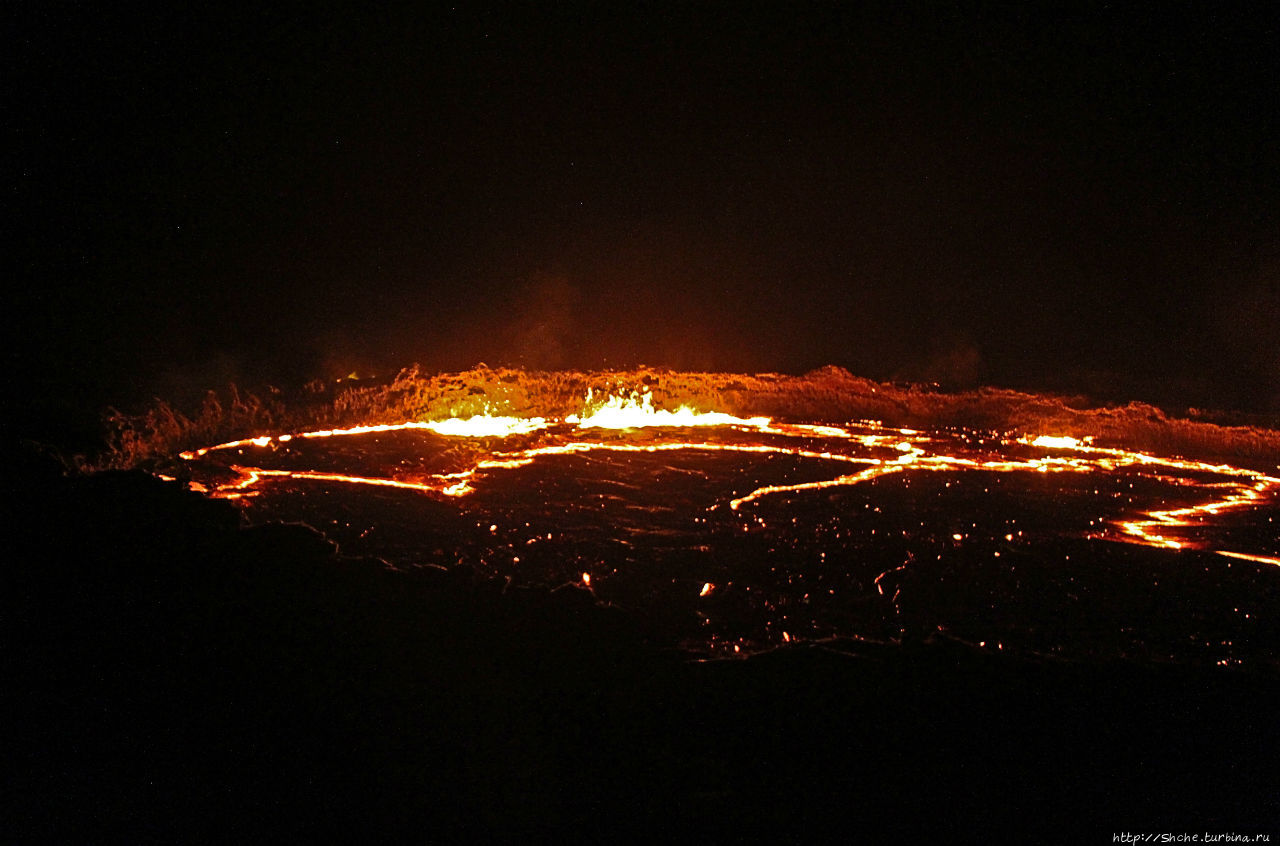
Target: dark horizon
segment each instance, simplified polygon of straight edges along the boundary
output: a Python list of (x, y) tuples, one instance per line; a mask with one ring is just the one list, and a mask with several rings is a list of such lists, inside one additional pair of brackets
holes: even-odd
[(647, 365), (680, 369), (800, 372), (831, 363), (872, 378), (1084, 392), (1097, 396), (1280, 413), (1280, 258), (1276, 14), (1266, 7), (1080, 5), (1068, 11), (975, 12), (956, 5), (787, 9), (765, 4), (742, 8), (510, 12), (489, 8), (414, 14), (258, 11), (246, 18), (210, 10), (6, 11), (10, 141), (6, 180), (13, 240), (4, 369), (20, 402), (103, 405), (219, 387), (387, 371), (416, 362), (433, 371), (492, 365), (582, 369)]

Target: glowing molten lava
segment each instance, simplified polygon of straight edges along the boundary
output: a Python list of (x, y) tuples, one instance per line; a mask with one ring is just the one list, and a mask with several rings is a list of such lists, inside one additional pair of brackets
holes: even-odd
[[(245, 438), (181, 454), (190, 462), (218, 451), (266, 450), (287, 456), (294, 441), (418, 430), (447, 438), (526, 439), (514, 449), (481, 450), (450, 471), (382, 478), (301, 468), (263, 467), (236, 462), (226, 466), (235, 478), (207, 485), (215, 497), (234, 498), (250, 496), (272, 480), (324, 481), (405, 489), (452, 498), (468, 496), (490, 476), (556, 455), (699, 452), (742, 456), (748, 462), (784, 456), (838, 470), (825, 478), (761, 485), (726, 500), (732, 513), (764, 498), (860, 485), (891, 474), (939, 472), (1114, 474), (1125, 470), (1179, 489), (1182, 498), (1195, 491), (1202, 500), (1175, 508), (1133, 509), (1127, 515), (1107, 521), (1111, 528), (1094, 536), (1171, 549), (1207, 547), (1195, 532), (1227, 513), (1261, 505), (1275, 497), (1280, 480), (1253, 470), (1093, 445), (1092, 439), (1047, 435), (1000, 439), (979, 449), (962, 446), (967, 436), (929, 434), (909, 429), (890, 429), (873, 422), (842, 425), (775, 422), (766, 417), (745, 418), (682, 406), (674, 411), (655, 408), (648, 390), (610, 395), (602, 401), (589, 391), (582, 412), (556, 420), (485, 414), (462, 418), (372, 425)], [(1280, 557), (1251, 551), (1212, 550), (1228, 557), (1280, 565)], [(642, 442), (628, 441), (621, 433), (634, 429), (658, 429)], [(598, 429), (615, 433), (597, 440), (586, 434)], [(691, 437), (691, 429), (705, 430), (706, 435)]]
[(1063, 449), (1074, 449), (1080, 447), (1093, 439), (1087, 438), (1083, 440), (1068, 436), (1054, 436), (1042, 435), (1035, 438), (1025, 441), (1034, 446)]
[(414, 430), (431, 431), (446, 437), (502, 438), (535, 432), (547, 426), (544, 417), (520, 418), (509, 416), (492, 416), (486, 413), (465, 418), (449, 418), (432, 421), (413, 421), (391, 424), (364, 425), (338, 429), (315, 430), (300, 433), (260, 436), (232, 441), (181, 453), (180, 457), (186, 460), (202, 457), (212, 451), (233, 449), (248, 446), (266, 447), (273, 442), (284, 444), (296, 438), (312, 439)]
[(612, 394), (603, 402), (595, 401), (593, 391), (589, 390), (583, 415), (570, 415), (565, 422), (576, 423), (579, 428), (625, 429), (655, 427), (742, 426), (758, 428), (768, 426), (770, 419), (766, 417), (742, 418), (719, 412), (700, 412), (683, 405), (675, 411), (654, 408), (652, 393), (647, 390), (642, 393), (633, 391), (628, 394)]

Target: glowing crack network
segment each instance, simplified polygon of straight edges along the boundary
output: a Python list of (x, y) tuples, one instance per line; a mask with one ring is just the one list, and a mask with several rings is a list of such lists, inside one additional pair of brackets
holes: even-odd
[[(1206, 549), (1222, 556), (1280, 566), (1280, 556), (1262, 552), (1212, 548), (1200, 537), (1205, 529), (1228, 514), (1272, 502), (1280, 489), (1280, 478), (1250, 469), (1095, 445), (1090, 438), (929, 433), (865, 421), (841, 425), (778, 422), (766, 417), (742, 418), (719, 412), (655, 409), (650, 393), (631, 392), (598, 400), (589, 393), (582, 413), (555, 420), (488, 415), (255, 436), (185, 452), (180, 457), (190, 462), (233, 452), (239, 459), (226, 465), (232, 477), (190, 483), (218, 498), (239, 499), (256, 495), (264, 486), (285, 479), (404, 489), (446, 499), (468, 496), (506, 470), (527, 466), (554, 455), (699, 452), (736, 456), (749, 463), (770, 456), (788, 456), (803, 462), (826, 462), (846, 470), (817, 480), (759, 486), (722, 503), (707, 503), (708, 508), (726, 507), (743, 514), (764, 497), (803, 496), (813, 491), (860, 485), (888, 475), (937, 472), (1113, 474), (1121, 470), (1138, 473), (1177, 489), (1179, 500), (1193, 500), (1174, 508), (1136, 509), (1100, 527), (1095, 537), (1170, 549)], [(465, 439), (475, 446), (464, 465), (441, 472), (395, 476), (352, 475), (309, 468), (275, 468), (240, 462), (260, 451), (270, 455), (296, 442), (405, 432), (420, 431), (447, 438)], [(627, 440), (627, 432), (645, 432), (644, 440)], [(733, 441), (716, 437), (717, 432), (737, 433)]]

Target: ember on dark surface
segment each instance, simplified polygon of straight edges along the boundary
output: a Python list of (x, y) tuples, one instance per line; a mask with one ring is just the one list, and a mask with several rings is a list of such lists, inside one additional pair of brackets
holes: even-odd
[(77, 839), (117, 830), (126, 840), (177, 839), (194, 828), (229, 841), (290, 832), (363, 841), (375, 829), (403, 840), (430, 830), (447, 839), (565, 839), (609, 821), (654, 836), (673, 827), (700, 843), (763, 837), (780, 842), (862, 836), (1012, 833), (1041, 841), (1045, 824), (1068, 841), (1119, 827), (1268, 831), (1276, 817), (1278, 585), (1274, 431), (1169, 418), (1145, 405), (1096, 409), (1058, 398), (992, 391), (956, 395), (872, 383), (832, 367), (800, 377), (670, 372), (544, 373), (481, 369), (431, 376), (408, 370), (389, 383), (348, 382), (297, 408), (239, 393), (188, 418), (164, 404), (139, 417), (116, 416), (114, 465), (138, 470), (65, 475), (57, 464), (21, 448), (3, 505), (16, 565), (6, 572), (6, 636), (14, 655), (13, 811), (4, 821), (19, 839)]
[(0, 14), (6, 99), (4, 283), (0, 311), (0, 633), (7, 774), (0, 786), (0, 842), (610, 842), (626, 831), (660, 842), (1113, 842), (1119, 833), (1280, 834), (1276, 480), (1280, 475), (1280, 125), (1276, 3), (498, 4), (6, 4)]
[(303, 522), (325, 532), (346, 554), (378, 556), (400, 567), (464, 565), (517, 586), (588, 585), (597, 597), (650, 622), (653, 636), (672, 645), (720, 656), (746, 654), (787, 643), (838, 638), (896, 642), (942, 634), (982, 648), (1078, 658), (1275, 665), (1280, 594), (1280, 477), (1223, 463), (1160, 456), (1068, 436), (1018, 436), (956, 428), (920, 430), (874, 423), (784, 422), (704, 410), (655, 408), (650, 393), (585, 399), (583, 411), (557, 419), (485, 415), (256, 436), (183, 453), (193, 486), (239, 503), (249, 523)]
[[(607, 827), (688, 842), (803, 842), (926, 836), (947, 842), (1007, 834), (1047, 843), (1111, 837), (1114, 830), (1272, 832), (1276, 821), (1277, 679), (1273, 664), (1204, 665), (1199, 647), (1188, 661), (1037, 656), (967, 645), (928, 628), (942, 612), (970, 613), (973, 596), (953, 589), (986, 573), (958, 554), (932, 566), (897, 619), (909, 627), (914, 608), (931, 612), (916, 623), (925, 636), (892, 643), (787, 644), (740, 661), (692, 661), (653, 642), (651, 620), (600, 603), (582, 586), (551, 590), (514, 586), (466, 567), (390, 570), (377, 560), (345, 557), (313, 529), (276, 523), (243, 529), (235, 507), (136, 471), (68, 478), (27, 457), (20, 495), (1, 498), (11, 559), (4, 578), (8, 776), (0, 829), (17, 841), (58, 842), (113, 836), (132, 842), (311, 838), (365, 843), (372, 834), (403, 840), (577, 840)], [(1185, 566), (1189, 553), (1107, 542), (1112, 552), (1071, 571), (1121, 616), (1146, 623), (1142, 639), (1161, 644), (1228, 597)], [(1163, 597), (1127, 575), (1147, 569), (1205, 587), (1192, 605), (1185, 584)], [(1076, 617), (1040, 613), (1038, 622), (1079, 647)], [(759, 577), (771, 559), (749, 544), (733, 565)], [(1027, 612), (1042, 600), (1013, 584), (999, 600), (1017, 596)], [(695, 590), (703, 602), (723, 597), (727, 586), (706, 582)], [(1079, 541), (1056, 547), (1076, 560), (1098, 548)], [(890, 577), (910, 596), (909, 570)], [(1054, 562), (1029, 558), (1018, 572)], [(597, 572), (591, 589), (617, 579)]]

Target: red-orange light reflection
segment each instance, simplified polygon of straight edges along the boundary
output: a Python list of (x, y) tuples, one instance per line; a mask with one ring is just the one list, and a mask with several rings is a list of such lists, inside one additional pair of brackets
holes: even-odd
[[(708, 451), (752, 457), (785, 456), (802, 461), (821, 461), (858, 467), (825, 479), (761, 486), (726, 503), (733, 512), (771, 495), (801, 495), (821, 489), (856, 486), (891, 474), (951, 471), (1066, 473), (1110, 473), (1130, 467), (1153, 474), (1180, 488), (1204, 492), (1204, 501), (1172, 509), (1138, 510), (1112, 522), (1102, 537), (1169, 549), (1205, 548), (1193, 531), (1226, 513), (1263, 504), (1276, 496), (1280, 479), (1242, 468), (1178, 458), (1164, 458), (1136, 451), (1093, 446), (1092, 439), (1044, 435), (1001, 442), (1001, 450), (1016, 454), (1038, 449), (1043, 454), (1020, 457), (984, 453), (956, 454), (937, 448), (949, 441), (914, 430), (886, 428), (870, 422), (845, 425), (778, 423), (764, 417), (743, 418), (682, 408), (674, 412), (654, 408), (650, 393), (633, 393), (597, 401), (590, 395), (582, 413), (557, 420), (481, 415), (472, 418), (375, 425), (248, 438), (183, 453), (183, 459), (196, 460), (216, 451), (288, 444), (294, 439), (312, 439), (420, 429), (444, 436), (504, 439), (517, 434), (538, 436), (539, 444), (516, 450), (483, 452), (463, 469), (417, 478), (377, 478), (303, 469), (293, 470), (231, 465), (236, 478), (212, 488), (212, 495), (229, 499), (250, 496), (271, 480), (294, 479), (389, 487), (448, 497), (466, 497), (491, 474), (525, 466), (548, 457), (599, 452), (652, 453), (671, 451)], [(644, 443), (586, 437), (594, 430), (656, 429)], [(1280, 566), (1280, 557), (1215, 549), (1221, 555)], [(715, 432), (732, 430), (740, 434), (733, 443), (717, 439)], [(715, 586), (706, 585), (701, 595), (706, 596)]]

